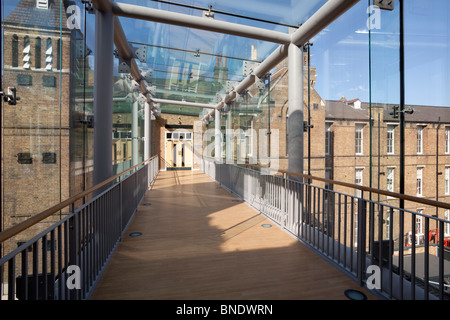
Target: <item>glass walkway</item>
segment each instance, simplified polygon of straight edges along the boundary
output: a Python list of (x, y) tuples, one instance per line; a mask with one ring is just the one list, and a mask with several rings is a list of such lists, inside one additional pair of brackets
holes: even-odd
[(92, 295), (92, 299), (137, 300), (211, 300), (346, 300), (345, 291), (351, 289), (362, 291), (369, 297), (374, 297), (346, 275), (282, 230), (271, 221), (230, 193), (206, 175), (198, 171), (167, 171), (159, 173), (153, 186), (146, 194), (123, 238)]

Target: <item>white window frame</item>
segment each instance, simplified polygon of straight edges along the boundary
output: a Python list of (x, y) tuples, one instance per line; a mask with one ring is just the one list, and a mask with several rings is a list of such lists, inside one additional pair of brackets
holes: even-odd
[(446, 154), (450, 154), (450, 126), (446, 126), (445, 129), (445, 152)]
[(445, 189), (445, 195), (449, 195), (450, 193), (450, 167), (445, 167), (444, 177)]
[(387, 125), (387, 154), (395, 154), (395, 126), (393, 125)]
[[(415, 233), (418, 234), (423, 234), (423, 216), (419, 215), (416, 215)], [(420, 209), (416, 211), (418, 211), (418, 213), (423, 214), (423, 210), (421, 209)]]
[[(446, 236), (450, 236), (450, 223), (445, 223), (444, 226), (444, 235)], [(444, 219), (448, 221), (450, 221), (450, 209), (446, 209), (444, 215)]]
[(330, 155), (331, 153), (331, 127), (332, 123), (328, 122), (326, 122), (325, 125), (325, 153), (326, 155)]
[(417, 211), (418, 215), (416, 215), (415, 220), (416, 221), (415, 226), (415, 230), (414, 237), (416, 245), (421, 245), (422, 243), (421, 239), (422, 240), (424, 239), (423, 226), (423, 216), (418, 214), (423, 214), (423, 209), (418, 209)]
[(417, 182), (416, 186), (417, 190), (417, 196), (423, 196), (423, 167), (418, 167), (417, 170)]
[[(362, 186), (363, 184), (363, 177), (364, 169), (362, 168), (355, 168), (355, 184), (358, 185)], [(355, 192), (355, 196), (357, 197), (361, 197), (361, 190), (356, 189)]]
[(424, 126), (420, 125), (418, 125), (417, 128), (417, 154), (423, 154), (423, 136)]
[(394, 192), (395, 184), (395, 167), (387, 167), (386, 178), (386, 190), (390, 192)]
[(48, 9), (49, 5), (48, 0), (37, 0), (36, 3), (36, 8), (43, 9)]
[(358, 123), (356, 123), (355, 126), (355, 154), (358, 155), (363, 155), (363, 134), (364, 124)]

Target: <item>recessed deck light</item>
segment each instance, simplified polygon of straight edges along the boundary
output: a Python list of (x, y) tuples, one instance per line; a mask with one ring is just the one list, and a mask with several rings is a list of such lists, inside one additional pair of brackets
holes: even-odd
[(142, 233), (140, 232), (133, 232), (128, 235), (131, 237), (137, 237), (142, 235)]
[(273, 226), (270, 224), (262, 224), (261, 226), (265, 228), (269, 228)]
[(351, 300), (367, 300), (367, 296), (363, 293), (359, 291), (351, 289), (347, 290), (344, 293), (347, 298)]

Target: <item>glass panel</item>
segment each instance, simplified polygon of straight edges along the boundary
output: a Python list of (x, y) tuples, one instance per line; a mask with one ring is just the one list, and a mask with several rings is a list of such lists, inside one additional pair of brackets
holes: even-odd
[[(93, 158), (93, 85), (94, 15), (88, 15), (81, 0), (70, 2), (26, 0), (2, 1), (2, 89), (16, 94), (21, 99), (16, 101), (2, 101), (2, 204), (1, 229), (4, 230), (33, 216), (92, 186)], [(53, 221), (65, 216), (66, 209), (14, 238), (2, 247), (4, 254), (16, 247), (18, 243), (26, 241)]]

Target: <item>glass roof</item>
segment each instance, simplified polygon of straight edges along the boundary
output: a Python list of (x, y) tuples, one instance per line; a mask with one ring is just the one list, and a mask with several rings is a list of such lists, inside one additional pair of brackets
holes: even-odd
[[(263, 61), (279, 44), (202, 30), (128, 18), (119, 17), (127, 40), (134, 47), (146, 46), (147, 52), (146, 62), (138, 62), (139, 68), (144, 72), (149, 69), (153, 70), (153, 81), (152, 85), (156, 86), (156, 97), (160, 98), (212, 104), (216, 104), (217, 100), (216, 93), (227, 93), (227, 83), (238, 82), (245, 78), (244, 64)], [(258, 0), (243, 1), (231, 0), (227, 1), (185, 0), (172, 1), (154, 0), (126, 0), (117, 2), (136, 5), (201, 17), (204, 11), (213, 11), (215, 20), (236, 23), (285, 33), (289, 33), (289, 28), (294, 28), (303, 23), (318, 9), (324, 4), (327, 0), (284, 0), (280, 1)], [(185, 110), (199, 114), (201, 109), (181, 107)], [(170, 106), (162, 105), (162, 111), (167, 110)], [(178, 105), (175, 110), (182, 110)]]

